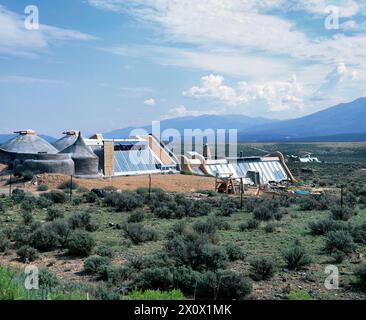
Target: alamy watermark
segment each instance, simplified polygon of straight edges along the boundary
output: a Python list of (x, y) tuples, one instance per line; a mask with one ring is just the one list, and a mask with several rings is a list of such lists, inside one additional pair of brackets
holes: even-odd
[(26, 15), (24, 22), (25, 29), (30, 30), (39, 30), (39, 25), (40, 27), (39, 20), (39, 10), (37, 6), (33, 5), (28, 5), (27, 7), (26, 5), (24, 12)]

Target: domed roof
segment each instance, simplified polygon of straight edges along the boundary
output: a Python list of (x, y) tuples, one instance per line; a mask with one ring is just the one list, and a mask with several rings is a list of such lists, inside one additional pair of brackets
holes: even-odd
[(76, 159), (91, 158), (98, 159), (98, 158), (94, 152), (92, 151), (91, 147), (87, 146), (83, 138), (82, 137), (80, 131), (79, 133), (75, 142), (75, 143), (60, 152), (63, 153), (70, 154), (71, 158)]
[(26, 130), (24, 131), (17, 131), (18, 135), (3, 143), (0, 147), (2, 150), (10, 153), (33, 154), (45, 153), (48, 154), (55, 154), (59, 151), (41, 137), (37, 136), (35, 132), (31, 130)]
[(70, 130), (62, 133), (66, 135), (54, 143), (53, 142), (53, 146), (60, 151), (60, 152), (74, 144), (78, 138), (79, 132), (75, 130)]

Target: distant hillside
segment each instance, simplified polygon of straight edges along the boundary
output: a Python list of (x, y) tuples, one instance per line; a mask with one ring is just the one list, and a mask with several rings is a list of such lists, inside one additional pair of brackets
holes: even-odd
[[(224, 116), (214, 115), (206, 115), (195, 117), (186, 117), (166, 120), (161, 122), (161, 131), (169, 128), (176, 129), (182, 134), (185, 129), (199, 129), (204, 130), (208, 128), (216, 129), (238, 129), (238, 141), (366, 141), (366, 98), (361, 98), (349, 103), (344, 103), (304, 117), (296, 119), (281, 121), (262, 118), (253, 118), (240, 115), (228, 115)], [(105, 138), (126, 138), (134, 128), (119, 129), (105, 134)], [(142, 128), (149, 133), (151, 132), (151, 126), (146, 126)]]
[[(185, 129), (198, 129), (205, 130), (210, 128), (217, 129), (234, 129), (239, 128), (242, 130), (250, 130), (251, 128), (255, 128), (262, 125), (278, 122), (278, 120), (271, 120), (263, 118), (254, 118), (241, 115), (202, 115), (204, 116), (188, 117), (184, 117), (165, 120), (160, 122), (161, 130), (172, 129), (178, 130), (182, 135)], [(115, 130), (104, 134), (104, 137), (109, 139), (116, 138), (125, 138), (129, 137), (132, 130), (137, 128), (131, 127), (127, 128)], [(145, 130), (150, 134), (152, 130), (151, 125), (140, 128)]]
[(316, 137), (320, 140), (320, 137), (333, 136), (342, 136), (356, 134), (360, 138), (366, 131), (366, 98), (361, 98), (349, 103), (344, 103), (310, 115), (298, 119), (290, 120), (267, 124), (250, 130), (240, 130), (239, 136), (239, 140), (254, 141), (293, 140)]

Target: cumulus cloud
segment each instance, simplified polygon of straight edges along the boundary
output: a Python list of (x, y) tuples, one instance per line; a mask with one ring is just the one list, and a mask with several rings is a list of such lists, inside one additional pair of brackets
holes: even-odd
[(217, 75), (210, 75), (201, 78), (201, 82), (199, 86), (195, 86), (184, 92), (183, 93), (184, 96), (198, 99), (211, 99), (219, 101), (227, 105), (234, 106), (243, 105), (251, 101), (259, 100), (264, 101), (267, 105), (270, 112), (278, 112), (294, 108), (301, 108), (303, 104), (304, 89), (301, 83), (298, 82), (296, 76), (286, 81), (276, 81), (257, 83), (238, 82), (235, 88), (224, 84), (224, 77)]
[(27, 30), (24, 25), (24, 17), (6, 9), (5, 7), (0, 5), (0, 54), (15, 55), (29, 57), (35, 57), (41, 52), (47, 50), (50, 44), (55, 41), (75, 40), (84, 41), (95, 39), (92, 36), (75, 30), (64, 29), (46, 25), (40, 25), (38, 30)]
[(314, 94), (315, 98), (323, 98), (324, 100), (324, 95), (328, 95), (335, 92), (339, 88), (341, 84), (346, 84), (357, 79), (359, 73), (355, 70), (350, 70), (344, 62), (339, 62), (327, 75), (324, 80), (319, 89)]
[(156, 104), (156, 103), (155, 99), (151, 98), (149, 99), (148, 99), (144, 101), (144, 105), (149, 106), (155, 106)]

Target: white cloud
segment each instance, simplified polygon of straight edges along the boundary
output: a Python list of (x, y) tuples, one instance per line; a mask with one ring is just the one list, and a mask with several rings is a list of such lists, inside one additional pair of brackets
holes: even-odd
[(341, 84), (346, 84), (357, 79), (359, 73), (355, 70), (349, 70), (344, 62), (339, 62), (327, 75), (324, 80), (319, 89), (315, 92), (314, 97), (320, 99), (324, 99), (328, 95), (334, 93), (339, 89)]
[(219, 101), (230, 106), (235, 106), (244, 105), (249, 102), (257, 100), (265, 102), (270, 112), (278, 112), (294, 108), (301, 108), (303, 105), (304, 87), (297, 80), (296, 76), (293, 76), (289, 81), (276, 81), (260, 83), (256, 83), (238, 82), (236, 88), (234, 88), (224, 84), (224, 77), (217, 75), (212, 75), (201, 78), (200, 86), (194, 86), (187, 91), (183, 92), (183, 96), (199, 99), (205, 98)]
[(25, 57), (36, 57), (39, 53), (47, 50), (52, 42), (57, 41), (71, 40), (84, 41), (94, 39), (94, 37), (84, 33), (74, 30), (63, 29), (52, 26), (44, 25), (40, 25), (38, 30), (27, 30), (24, 25), (24, 17), (11, 11), (0, 5), (0, 54), (24, 56)]
[(186, 106), (182, 105), (181, 105), (177, 107), (170, 110), (169, 109), (169, 114), (166, 115), (161, 117), (162, 120), (173, 118), (185, 117), (194, 116), (208, 115), (209, 114), (214, 115), (221, 114), (218, 112), (213, 110), (209, 111), (197, 110), (189, 110)]
[(148, 99), (144, 101), (144, 105), (149, 106), (155, 106), (156, 104), (156, 103), (155, 99), (151, 98), (149, 99)]
[(0, 78), (0, 83), (8, 84), (27, 85), (64, 85), (68, 84), (66, 82), (52, 79), (38, 78), (26, 76), (3, 76), (1, 77)]

